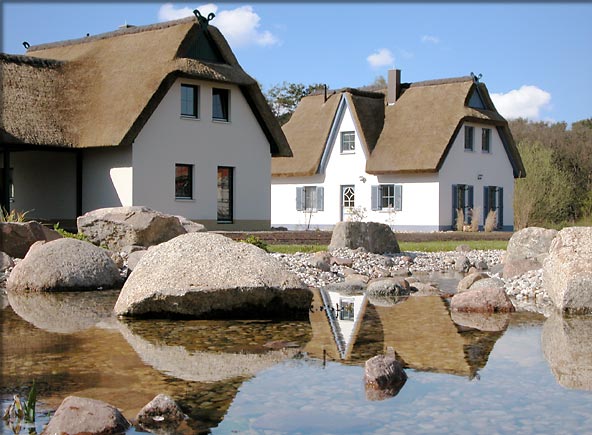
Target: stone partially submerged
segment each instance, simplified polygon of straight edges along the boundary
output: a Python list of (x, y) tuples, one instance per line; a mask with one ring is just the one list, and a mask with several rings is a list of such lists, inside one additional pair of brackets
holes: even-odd
[(101, 289), (112, 289), (121, 286), (119, 270), (106, 251), (88, 242), (70, 238), (63, 238), (38, 245), (31, 249), (24, 259), (15, 266), (7, 281), (7, 290), (12, 291), (34, 291), (38, 292), (51, 291), (85, 291)]
[(553, 241), (548, 256), (544, 262), (543, 273), (543, 284), (550, 298), (558, 310), (573, 313), (582, 314), (592, 312), (592, 227), (569, 227), (561, 230)]
[(247, 243), (234, 241), (221, 235), (209, 233), (191, 233), (182, 235), (149, 250), (142, 258), (126, 282), (115, 306), (116, 315), (138, 317), (240, 318), (306, 318), (313, 295), (292, 272), (287, 271), (281, 263), (263, 250)]

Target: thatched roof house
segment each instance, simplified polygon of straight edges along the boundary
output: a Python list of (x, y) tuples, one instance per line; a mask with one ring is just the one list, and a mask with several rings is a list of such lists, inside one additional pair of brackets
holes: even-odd
[(274, 156), (289, 156), (291, 152), (286, 140), (255, 80), (242, 69), (225, 39), (215, 26), (207, 26), (207, 37), (216, 51), (212, 59), (197, 52), (196, 43), (203, 31), (194, 17), (152, 25), (122, 28), (116, 31), (78, 39), (33, 46), (28, 49), (26, 56), (0, 55), (1, 92), (3, 96), (0, 129), (2, 143), (45, 145), (79, 148), (130, 145), (177, 77), (185, 77), (238, 85), (257, 117), (259, 123), (271, 145), (271, 151)]
[(287, 157), (292, 155), (290, 147), (257, 82), (243, 70), (221, 32), (196, 11), (196, 17), (145, 26), (127, 26), (112, 32), (71, 40), (28, 47), (26, 55), (0, 54), (0, 148), (5, 156), (0, 162), (12, 170), (0, 173), (0, 206), (31, 211), (29, 217), (66, 221), (92, 209), (125, 205), (143, 205), (168, 213), (182, 215), (215, 229), (222, 222), (226, 229), (264, 229), (269, 227), (270, 160), (272, 156)]
[[(465, 215), (473, 216), (473, 209), (479, 207), (484, 218), (491, 211), (497, 214), (497, 228), (512, 229), (513, 178), (525, 177), (525, 169), (506, 121), (496, 110), (485, 85), (475, 75), (411, 83), (400, 83), (400, 70), (391, 70), (387, 89), (374, 91), (347, 88), (303, 98), (289, 121), (282, 128), (293, 151), (293, 158), (276, 157), (272, 159), (272, 225), (290, 228), (332, 228), (336, 222), (364, 215), (364, 219), (385, 223), (403, 230), (429, 231), (449, 229), (455, 226), (457, 210), (462, 209)], [(393, 212), (397, 212), (397, 223), (393, 224)]]

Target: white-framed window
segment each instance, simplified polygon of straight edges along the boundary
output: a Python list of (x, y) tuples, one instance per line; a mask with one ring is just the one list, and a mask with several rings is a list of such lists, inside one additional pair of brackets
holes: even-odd
[(473, 151), (474, 149), (474, 127), (470, 126), (465, 126), (464, 131), (465, 132), (464, 149), (466, 151)]
[(387, 210), (402, 211), (402, 185), (394, 184), (383, 184), (379, 185), (371, 186), (371, 206), (372, 210)]
[(324, 188), (320, 186), (303, 186), (296, 188), (296, 207), (297, 211), (324, 211)]
[(199, 88), (197, 85), (181, 84), (181, 116), (184, 117), (199, 118), (199, 113), (198, 109), (199, 107)]
[(344, 131), (346, 132), (341, 132), (341, 153), (354, 153), (355, 151), (355, 132), (353, 131)]
[(229, 120), (230, 91), (228, 89), (218, 88), (212, 88), (212, 116), (213, 120), (220, 121), (224, 121), (228, 122)]
[(482, 152), (486, 153), (490, 153), (491, 151), (490, 147), (491, 143), (491, 129), (489, 128), (483, 128), (482, 131)]
[(175, 199), (193, 199), (193, 174), (194, 166), (191, 164), (186, 164), (176, 163), (175, 166)]

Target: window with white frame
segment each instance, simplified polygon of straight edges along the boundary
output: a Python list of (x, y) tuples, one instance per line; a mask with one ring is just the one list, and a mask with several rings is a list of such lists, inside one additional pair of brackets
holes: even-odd
[(198, 118), (198, 109), (199, 87), (195, 85), (181, 84), (181, 116), (184, 117)]
[(345, 132), (341, 132), (341, 153), (354, 153), (355, 151), (355, 132), (351, 131), (347, 131)]
[(305, 186), (301, 187), (296, 187), (296, 207), (297, 211), (323, 211), (324, 207), (324, 188), (320, 186)]
[(383, 184), (372, 186), (371, 197), (371, 202), (372, 210), (387, 210), (402, 211), (402, 185), (394, 184)]

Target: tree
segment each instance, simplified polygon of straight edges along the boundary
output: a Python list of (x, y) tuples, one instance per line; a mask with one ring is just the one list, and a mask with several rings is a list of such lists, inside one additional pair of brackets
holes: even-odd
[(281, 85), (277, 84), (271, 87), (265, 95), (268, 102), (274, 114), (282, 126), (288, 121), (302, 98), (315, 92), (324, 89), (325, 85), (320, 83), (307, 85), (300, 83), (289, 83), (284, 81)]

